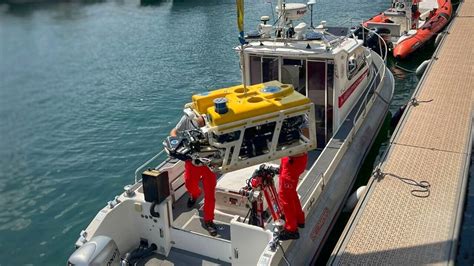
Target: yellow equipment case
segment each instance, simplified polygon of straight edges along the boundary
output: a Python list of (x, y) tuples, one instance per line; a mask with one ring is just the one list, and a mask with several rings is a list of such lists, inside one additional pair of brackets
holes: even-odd
[[(247, 86), (247, 90), (245, 93), (243, 85), (220, 89), (206, 93), (194, 95), (192, 98), (194, 109), (200, 114), (207, 114), (211, 125), (218, 126), (232, 122), (245, 120), (246, 119), (280, 111), (303, 105), (310, 103), (309, 99), (294, 90), (293, 85), (283, 84), (277, 81), (273, 81), (250, 86)], [(215, 111), (215, 106), (213, 101), (218, 98), (227, 98), (227, 104), (228, 112), (221, 114)]]
[[(188, 109), (184, 113), (189, 113), (193, 116), (204, 116), (206, 121), (205, 126), (199, 129), (193, 129), (178, 138), (167, 140), (165, 146), (170, 155), (182, 159), (189, 159), (198, 164), (205, 164), (215, 171), (223, 173), (278, 159), (285, 156), (294, 155), (316, 148), (316, 133), (314, 114), (314, 105), (309, 99), (294, 90), (293, 86), (289, 84), (283, 84), (277, 81), (263, 83), (249, 86), (245, 90), (243, 85), (220, 89), (192, 96), (192, 103), (185, 104)], [(308, 128), (309, 135), (303, 136), (301, 128)]]

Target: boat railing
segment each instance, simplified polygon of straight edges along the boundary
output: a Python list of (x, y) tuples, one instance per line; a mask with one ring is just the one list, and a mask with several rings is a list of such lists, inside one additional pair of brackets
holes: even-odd
[[(352, 122), (354, 127), (355, 127), (360, 116), (363, 111), (365, 116), (368, 107), (368, 103), (370, 99), (374, 99), (376, 98), (371, 98), (372, 94), (377, 92), (383, 84), (383, 81), (385, 77), (386, 68), (385, 65), (387, 58), (387, 53), (388, 49), (386, 44), (382, 37), (378, 33), (363, 26), (360, 27), (371, 32), (377, 36), (379, 45), (379, 51), (383, 51), (383, 55), (382, 57), (384, 64), (378, 68), (368, 86), (370, 88), (366, 92), (364, 96), (363, 104), (359, 106), (359, 108)], [(357, 128), (353, 134), (357, 132), (358, 126)], [(374, 89), (375, 85), (378, 87)], [(377, 85), (376, 82), (380, 82)]]
[[(150, 165), (164, 154), (167, 154), (164, 149), (162, 150), (140, 166), (135, 170), (134, 177), (135, 183), (138, 183), (140, 180), (140, 175), (143, 171), (146, 168), (150, 166)], [(164, 163), (165, 160), (164, 159), (162, 163)]]
[[(351, 18), (341, 23), (341, 26), (346, 26), (351, 29), (354, 29), (359, 26), (363, 27), (364, 20), (361, 18)], [(364, 42), (365, 44), (366, 39), (366, 35), (365, 31), (362, 31), (362, 39)]]
[[(342, 24), (346, 26), (349, 22), (350, 27), (358, 26), (362, 28), (362, 40), (365, 42), (366, 35), (369, 33), (373, 33), (378, 39), (378, 46), (379, 44), (378, 50), (383, 52), (382, 58), (384, 63), (388, 62), (387, 61), (388, 49), (387, 45), (382, 36), (375, 31), (364, 26), (363, 24), (363, 20), (359, 18), (352, 18)], [(379, 81), (378, 87), (382, 85), (385, 77), (386, 67), (378, 68), (374, 76), (369, 85), (370, 89), (365, 93), (364, 98), (364, 104), (360, 105), (358, 110), (353, 121), (353, 125), (355, 126), (358, 119), (362, 111), (366, 114), (367, 104), (369, 99), (374, 92), (379, 90), (377, 89), (374, 90), (373, 88), (376, 84), (375, 83)], [(356, 129), (354, 133), (358, 131)]]

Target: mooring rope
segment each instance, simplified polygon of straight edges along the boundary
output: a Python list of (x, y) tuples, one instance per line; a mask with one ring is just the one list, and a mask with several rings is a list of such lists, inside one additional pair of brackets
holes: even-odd
[(395, 174), (389, 173), (385, 173), (380, 170), (380, 168), (377, 168), (374, 172), (374, 176), (377, 178), (381, 179), (385, 177), (386, 176), (391, 176), (396, 178), (408, 185), (418, 187), (417, 189), (413, 189), (411, 190), (411, 194), (416, 197), (422, 198), (426, 198), (430, 196), (430, 190), (431, 184), (427, 181), (419, 181), (419, 182), (413, 179), (402, 177)]
[(410, 98), (410, 104), (413, 106), (417, 106), (421, 103), (428, 103), (433, 101), (435, 99), (423, 100), (419, 100), (415, 97), (414, 96), (411, 100)]

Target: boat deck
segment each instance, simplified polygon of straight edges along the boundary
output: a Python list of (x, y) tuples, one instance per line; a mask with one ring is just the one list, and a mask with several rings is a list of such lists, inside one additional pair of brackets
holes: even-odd
[(203, 256), (180, 249), (172, 248), (168, 256), (166, 257), (162, 255), (158, 254), (154, 254), (136, 263), (137, 266), (159, 266), (182, 265), (204, 265), (208, 266), (221, 265), (231, 265), (231, 264), (211, 258)]
[[(465, 196), (472, 142), (472, 114), (474, 98), (474, 1), (468, 0), (463, 2), (448, 30), (449, 34), (443, 39), (434, 56), (414, 95), (418, 102), (408, 106), (393, 137), (378, 174), (374, 174), (367, 187), (367, 192), (363, 195), (331, 256), (329, 264), (398, 264), (402, 265), (423, 264), (454, 264)], [(429, 182), (429, 187), (413, 186), (413, 180), (426, 186)]]
[[(352, 176), (348, 179), (347, 174), (340, 174), (333, 178), (340, 178), (330, 182), (337, 185), (325, 189), (333, 193), (327, 192), (321, 196), (322, 186), (324, 186), (323, 174), (333, 165), (334, 159), (343, 157), (340, 151), (347, 148), (346, 142), (359, 118), (366, 114), (358, 112), (361, 105), (366, 103), (365, 99), (361, 97), (340, 128), (323, 151), (319, 149), (308, 152), (309, 157), (305, 171), (300, 177), (300, 184), (297, 189), (302, 202), (309, 202), (305, 208), (310, 208), (316, 200), (311, 201), (311, 197), (318, 200), (321, 207), (317, 211), (325, 211), (326, 219), (332, 219), (334, 214), (338, 209), (348, 189), (339, 189), (345, 186), (349, 187), (352, 183)], [(242, 209), (238, 200), (230, 206), (224, 202), (231, 202), (225, 198), (230, 196), (225, 192), (237, 192), (246, 184), (246, 180), (253, 173), (252, 169), (259, 166), (253, 166), (219, 176), (216, 188), (216, 195), (215, 221), (218, 231), (217, 237), (210, 237), (207, 231), (202, 227), (203, 207), (203, 199), (202, 194), (193, 208), (188, 208), (186, 203), (188, 198), (186, 194), (176, 193), (177, 197), (173, 204), (173, 217), (172, 226), (175, 231), (185, 232), (192, 235), (214, 240), (221, 243), (229, 243), (231, 237), (230, 228), (231, 219), (236, 216), (245, 217), (248, 212), (247, 208)], [(188, 251), (181, 247), (172, 247), (169, 256), (165, 257), (155, 254), (140, 261), (139, 265), (176, 265), (203, 264), (210, 265), (224, 263), (223, 261), (217, 260)], [(387, 110), (387, 105), (375, 105), (379, 102), (386, 102), (390, 99), (393, 92), (393, 76), (387, 74), (382, 81), (380, 75), (371, 74), (371, 79), (375, 80), (374, 84), (367, 87), (365, 93), (370, 96), (376, 93), (380, 93), (378, 97), (374, 97), (374, 104), (377, 108), (377, 115), (369, 113), (372, 120), (383, 119)], [(368, 123), (358, 129), (366, 138), (352, 139), (354, 147), (366, 147), (371, 141), (367, 136), (375, 136), (376, 128), (371, 128)], [(326, 228), (316, 225), (316, 214), (313, 222), (307, 219), (306, 232), (313, 231), (311, 227), (318, 228), (316, 232), (311, 234), (312, 239), (322, 238), (330, 222), (325, 223)], [(333, 196), (339, 199), (340, 203), (331, 208), (334, 212), (330, 215), (328, 210), (334, 200)], [(381, 80), (385, 86), (379, 91), (374, 91)], [(299, 256), (299, 249), (286, 255), (288, 256)], [(283, 245), (287, 248), (294, 241), (286, 241)], [(345, 162), (352, 165), (357, 161), (355, 156), (352, 161)], [(315, 188), (320, 190), (319, 194), (311, 193)], [(278, 165), (279, 160), (268, 163)], [(380, 58), (379, 65), (384, 65)], [(279, 179), (275, 178), (276, 186)], [(374, 70), (370, 73), (376, 73), (374, 64)], [(326, 180), (334, 177), (328, 176)], [(183, 177), (178, 175), (177, 179)], [(310, 234), (306, 234), (308, 238)]]
[[(173, 205), (173, 227), (205, 235), (209, 234), (203, 225), (203, 211), (204, 199), (203, 192), (193, 208), (187, 208), (187, 200), (189, 196), (185, 195), (178, 200)], [(218, 235), (215, 237), (231, 241), (230, 240), (230, 223), (232, 219), (237, 213), (227, 213), (223, 210), (216, 208), (214, 221), (217, 227)], [(299, 177), (302, 179), (319, 156), (320, 152), (319, 150), (314, 150), (309, 152), (309, 157), (307, 166), (305, 172)], [(244, 170), (239, 172), (247, 174), (240, 176), (240, 183), (238, 183), (238, 188), (245, 186), (245, 180), (250, 177), (253, 171)], [(278, 176), (275, 176), (275, 184), (278, 189)], [(278, 165), (278, 161), (273, 161), (268, 164)], [(218, 184), (223, 181), (223, 177), (219, 177)], [(253, 169), (258, 167), (250, 167), (247, 169)], [(201, 182), (200, 183), (201, 190), (203, 190)], [(218, 204), (217, 199), (216, 200), (216, 204)]]

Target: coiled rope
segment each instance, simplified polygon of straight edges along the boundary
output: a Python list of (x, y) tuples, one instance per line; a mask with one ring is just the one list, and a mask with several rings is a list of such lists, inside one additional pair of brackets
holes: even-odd
[(374, 172), (374, 176), (379, 179), (381, 179), (385, 177), (386, 176), (391, 176), (396, 178), (406, 184), (417, 187), (416, 189), (411, 189), (411, 194), (416, 197), (422, 198), (426, 198), (430, 196), (430, 190), (431, 184), (427, 181), (419, 181), (419, 182), (413, 179), (402, 177), (395, 174), (389, 173), (385, 173), (380, 170), (380, 168), (377, 168)]

